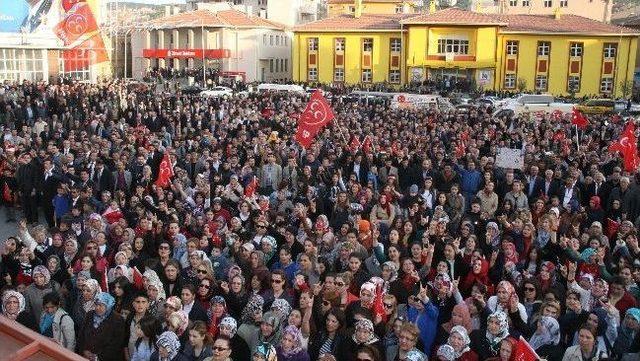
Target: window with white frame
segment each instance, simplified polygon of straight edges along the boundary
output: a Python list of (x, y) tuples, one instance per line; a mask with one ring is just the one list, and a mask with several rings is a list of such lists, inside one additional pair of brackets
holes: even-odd
[(535, 89), (539, 91), (545, 91), (547, 90), (548, 82), (547, 75), (537, 75), (535, 81)]
[(0, 80), (14, 80), (18, 81), (27, 80), (33, 81), (44, 80), (48, 72), (45, 68), (45, 61), (46, 51), (39, 49), (0, 49)]
[(272, 35), (270, 35), (270, 46), (273, 46), (274, 44), (274, 36)]
[(334, 75), (333, 80), (336, 82), (343, 82), (344, 80), (345, 71), (344, 68), (334, 68)]
[(538, 42), (537, 51), (537, 55), (540, 56), (549, 56), (550, 52), (550, 42), (542, 41), (540, 42)]
[(441, 54), (451, 53), (458, 54), (468, 54), (469, 50), (469, 40), (465, 39), (455, 38), (439, 38), (438, 41), (438, 53)]
[(525, 7), (529, 7), (530, 5), (530, 1), (528, 0), (523, 0), (522, 2), (522, 6)]
[(566, 7), (564, 8), (568, 7), (568, 0), (560, 0), (560, 7)]
[(613, 90), (613, 78), (603, 78), (601, 81), (600, 88), (600, 92), (603, 93), (611, 93)]
[(580, 77), (578, 76), (569, 76), (568, 79), (568, 85), (567, 87), (568, 91), (579, 92), (580, 90)]
[(506, 74), (504, 80), (504, 87), (508, 89), (512, 89), (515, 88), (516, 84), (516, 74)]
[(400, 83), (400, 79), (401, 75), (400, 74), (400, 70), (390, 70), (389, 73), (389, 82), (394, 83)]
[(544, 0), (543, 4), (545, 8), (551, 8), (553, 4), (552, 5), (552, 0)]
[(317, 81), (318, 77), (318, 72), (317, 68), (309, 68), (308, 71), (308, 80), (311, 81)]
[(401, 39), (399, 38), (392, 38), (390, 41), (390, 48), (391, 52), (400, 52), (401, 50)]
[(275, 40), (276, 44), (274, 45), (279, 46), (280, 46), (280, 36), (278, 35), (277, 34)]
[(509, 55), (517, 55), (518, 53), (518, 42), (516, 41), (507, 41), (506, 46), (506, 54)]
[(513, 7), (517, 6), (517, 0), (509, 0), (509, 5)]
[(362, 69), (361, 80), (362, 82), (367, 83), (372, 81), (372, 70), (370, 69)]
[(369, 38), (365, 38), (364, 40), (363, 38), (363, 51), (366, 52), (371, 52), (373, 48), (373, 39)]
[(572, 43), (570, 47), (570, 56), (573, 57), (581, 57), (583, 54), (583, 44), (581, 43)]
[(309, 38), (308, 41), (309, 51), (317, 51), (318, 49), (318, 38)]
[(617, 44), (613, 44), (609, 43), (607, 44), (605, 44), (603, 48), (603, 57), (606, 58), (615, 58), (616, 56)]
[(395, 13), (398, 14), (403, 13), (404, 11), (404, 9), (403, 4), (397, 4), (395, 7)]
[(345, 49), (345, 39), (343, 38), (336, 38), (334, 43), (335, 49), (335, 51), (344, 51)]

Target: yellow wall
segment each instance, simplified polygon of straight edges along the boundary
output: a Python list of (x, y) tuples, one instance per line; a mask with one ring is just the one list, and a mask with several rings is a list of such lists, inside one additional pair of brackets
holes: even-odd
[(361, 76), (362, 48), (362, 38), (373, 38), (373, 52), (372, 61), (373, 82), (383, 82), (388, 81), (390, 57), (389, 47), (391, 38), (400, 38), (400, 31), (393, 32), (347, 33), (296, 33), (294, 37), (293, 52), (293, 81), (307, 81), (307, 71), (308, 39), (316, 37), (319, 39), (318, 56), (318, 81), (325, 83), (333, 82), (334, 60), (334, 38), (345, 38), (345, 83), (354, 84), (360, 83)]
[(498, 89), (503, 89), (504, 81), (504, 58), (506, 41), (512, 40), (519, 41), (517, 75), (518, 79), (524, 79), (527, 84), (527, 90), (533, 91), (535, 85), (537, 46), (538, 41), (547, 41), (551, 42), (551, 47), (548, 82), (548, 92), (552, 94), (567, 94), (567, 81), (569, 61), (569, 48), (571, 42), (582, 42), (584, 46), (584, 52), (582, 60), (581, 85), (578, 96), (600, 94), (601, 71), (603, 58), (603, 43), (619, 43), (615, 67), (614, 90), (617, 96), (621, 96), (620, 83), (626, 78), (632, 81), (635, 64), (635, 53), (637, 46), (637, 38), (633, 37), (605, 36), (597, 37), (558, 35), (500, 34), (498, 38), (499, 46), (499, 64), (496, 77)]

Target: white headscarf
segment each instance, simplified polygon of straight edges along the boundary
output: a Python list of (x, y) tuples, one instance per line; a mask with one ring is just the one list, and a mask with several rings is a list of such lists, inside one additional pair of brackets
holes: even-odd
[(542, 316), (540, 320), (538, 321), (542, 327), (538, 327), (538, 328), (532, 337), (530, 338), (529, 343), (534, 350), (546, 345), (558, 345), (560, 341), (560, 328), (559, 324), (557, 320), (551, 317), (547, 316)]

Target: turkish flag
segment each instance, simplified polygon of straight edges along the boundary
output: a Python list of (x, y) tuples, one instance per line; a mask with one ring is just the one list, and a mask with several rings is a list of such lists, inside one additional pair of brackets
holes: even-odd
[(62, 6), (66, 13), (67, 12), (72, 8), (72, 7), (78, 3), (85, 2), (84, 0), (62, 0)]
[(356, 153), (360, 148), (362, 144), (361, 143), (358, 137), (354, 135), (349, 145), (349, 148), (352, 153)]
[(71, 49), (63, 50), (64, 70), (66, 72), (74, 71), (80, 69), (86, 69), (91, 65), (101, 63), (108, 60), (108, 56), (106, 51), (104, 42), (100, 34), (96, 33), (91, 37)]
[(143, 275), (135, 265), (132, 270), (133, 282), (135, 288), (139, 290), (145, 289), (144, 288), (144, 277)]
[(173, 167), (168, 152), (165, 152), (162, 160), (160, 164), (159, 172), (158, 177), (155, 184), (163, 188), (165, 188), (170, 184), (170, 180), (174, 175)]
[(629, 122), (626, 126), (618, 141), (610, 145), (608, 149), (611, 152), (619, 152), (622, 154), (624, 161), (624, 165), (625, 171), (632, 172), (636, 169), (640, 163), (640, 160), (637, 153), (637, 140), (635, 134), (635, 127), (633, 123)]
[(253, 177), (250, 183), (245, 187), (244, 192), (245, 196), (250, 197), (252, 197), (256, 190), (258, 186), (258, 181), (256, 176), (253, 176)]
[(68, 11), (63, 20), (54, 27), (55, 34), (63, 41), (64, 45), (70, 45), (81, 37), (86, 34), (92, 33), (98, 30), (97, 23), (88, 3), (77, 3)]
[(578, 128), (582, 129), (586, 128), (589, 123), (585, 116), (578, 110), (574, 108), (572, 112), (573, 112), (572, 117), (572, 124), (577, 126)]
[(515, 354), (514, 361), (536, 361), (540, 359), (540, 358), (525, 339), (521, 335), (516, 344), (515, 348), (512, 353), (513, 356)]
[(327, 124), (335, 118), (334, 114), (330, 106), (318, 89), (312, 95), (304, 111), (302, 112), (298, 121), (298, 129), (295, 138), (304, 148), (308, 148), (319, 131)]
[(369, 154), (371, 152), (372, 148), (372, 141), (371, 136), (367, 135), (366, 135), (363, 141), (362, 147), (363, 151), (365, 154)]
[(609, 239), (613, 239), (616, 237), (614, 237), (620, 226), (620, 223), (610, 218), (606, 218), (606, 234)]

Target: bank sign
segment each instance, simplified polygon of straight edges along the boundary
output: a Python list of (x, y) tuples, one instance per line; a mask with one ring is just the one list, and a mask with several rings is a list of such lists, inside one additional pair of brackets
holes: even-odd
[(200, 48), (190, 49), (163, 49), (143, 49), (143, 57), (148, 58), (202, 58), (213, 59), (230, 58), (230, 49), (204, 49)]

